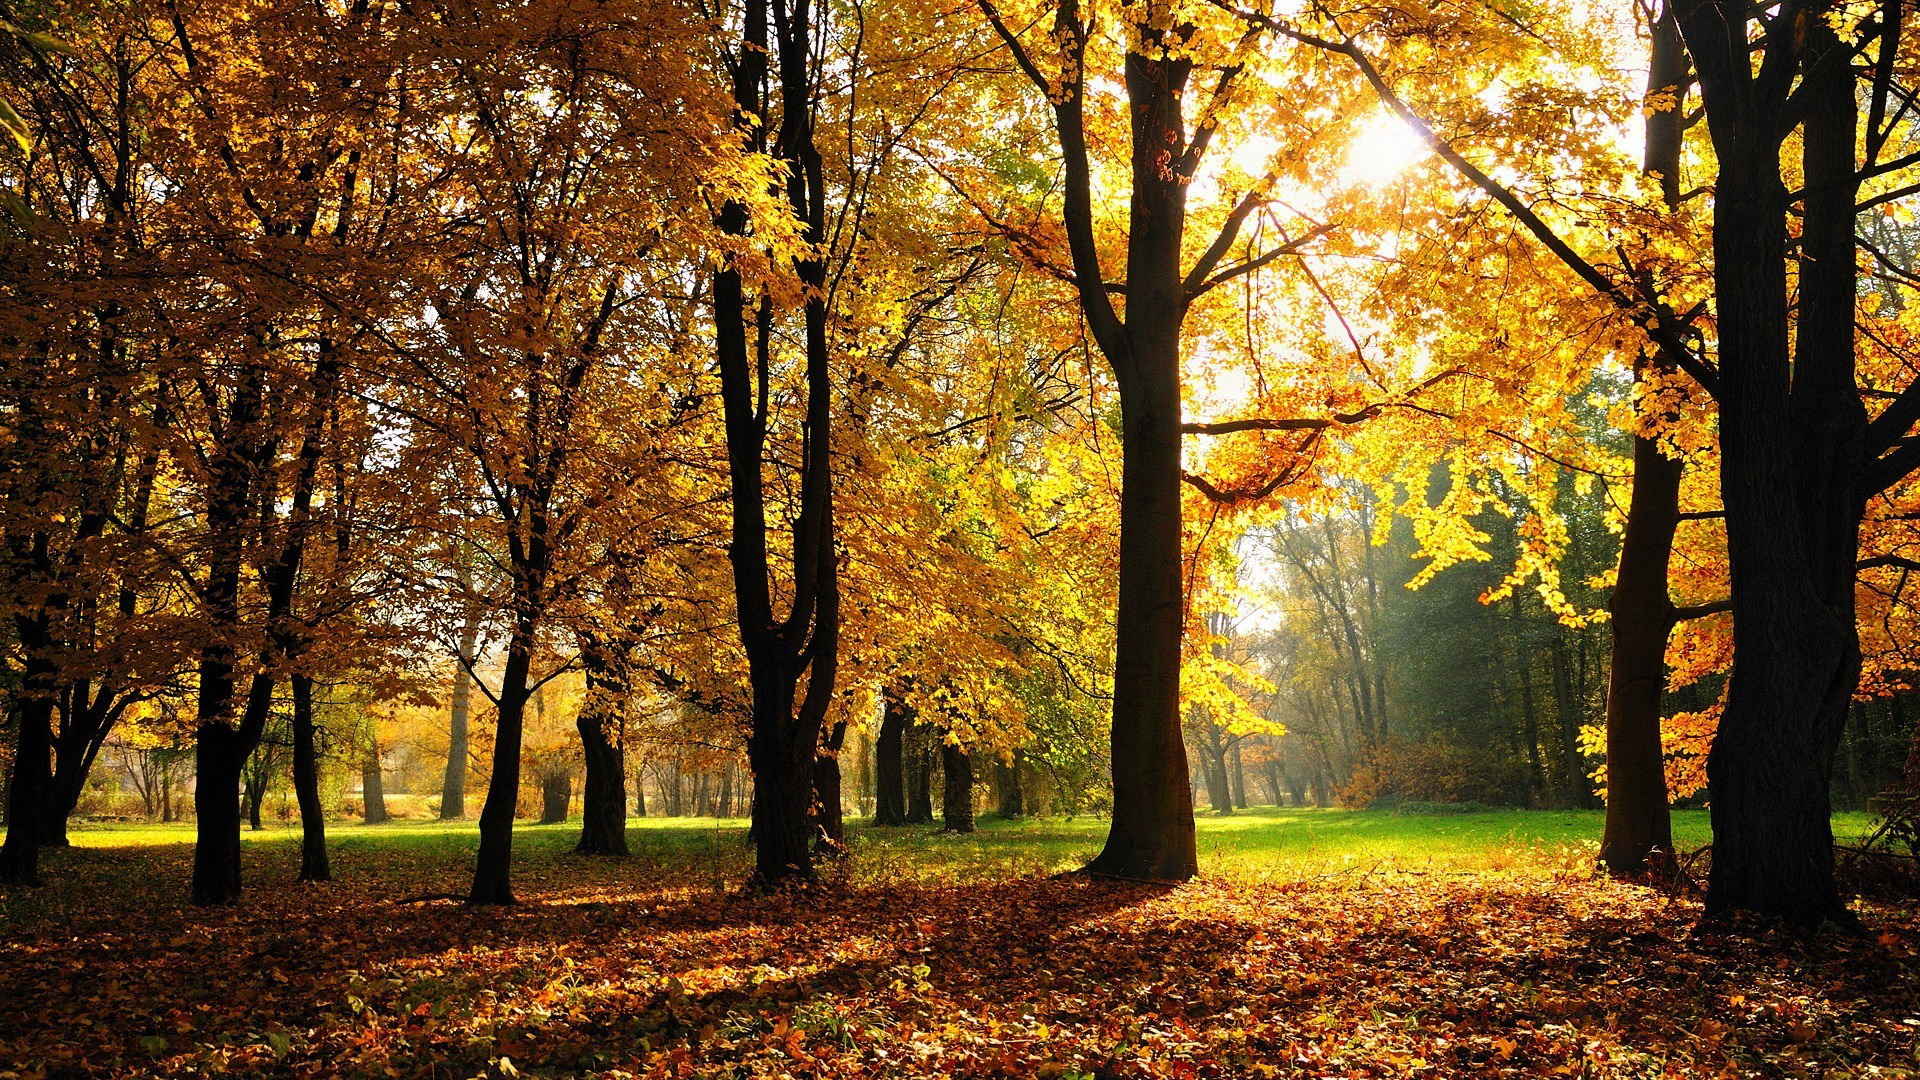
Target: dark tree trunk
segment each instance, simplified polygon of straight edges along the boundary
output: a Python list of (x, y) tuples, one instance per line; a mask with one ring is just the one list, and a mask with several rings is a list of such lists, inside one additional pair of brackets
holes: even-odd
[(875, 792), (875, 825), (900, 826), (908, 823), (905, 765), (903, 745), (911, 718), (910, 710), (898, 692), (890, 689), (884, 696), (882, 720), (876, 741)]
[(635, 773), (633, 779), (633, 816), (640, 818), (648, 817), (648, 808), (646, 799), (644, 767)]
[(1559, 770), (1561, 774), (1561, 803), (1570, 807), (1587, 807), (1592, 805), (1591, 789), (1578, 745), (1578, 737), (1583, 718), (1580, 699), (1576, 698), (1571, 660), (1567, 648), (1565, 628), (1556, 626), (1551, 651), (1555, 705), (1558, 716)]
[[(805, 440), (798, 474), (799, 508), (792, 525), (791, 606), (782, 617), (775, 612), (764, 475), (769, 396), (768, 371), (748, 342), (745, 279), (730, 260), (712, 277), (715, 345), (726, 435), (732, 515), (730, 553), (736, 609), (751, 693), (748, 757), (754, 778), (751, 832), (756, 851), (753, 885), (762, 889), (812, 877), (814, 766), (837, 672), (839, 624), (838, 564), (835, 552), (831, 445), (833, 385), (826, 301), (826, 264), (816, 252), (794, 259), (795, 274), (810, 289), (803, 306)], [(766, 118), (776, 111), (766, 92), (769, 56), (779, 58), (778, 131), (771, 148), (785, 168), (788, 203), (809, 242), (826, 241), (826, 197), (822, 160), (815, 144), (813, 84), (817, 65), (810, 54), (815, 12), (806, 2), (781, 11), (770, 42), (767, 0), (745, 0), (739, 51), (731, 58), (735, 126), (749, 150), (768, 149)], [(729, 201), (716, 222), (725, 234), (743, 237), (750, 233), (747, 207)], [(770, 300), (763, 297), (752, 320), (763, 350), (775, 331)], [(798, 683), (805, 677), (806, 695), (799, 698)]]
[[(1770, 41), (1760, 77), (1749, 77), (1748, 9), (1692, 0), (1681, 7), (1681, 26), (1693, 54), (1719, 166), (1714, 201), (1715, 294), (1720, 356), (1721, 482), (1731, 576), (1735, 652), (1726, 705), (1708, 763), (1715, 844), (1706, 904), (1710, 915), (1749, 910), (1805, 926), (1847, 917), (1834, 879), (1829, 790), (1833, 756), (1861, 664), (1854, 601), (1859, 524), (1866, 497), (1867, 421), (1854, 375), (1856, 101), (1850, 54), (1816, 6), (1770, 34), (1792, 33), (1796, 48)], [(1792, 111), (1786, 99), (1797, 62), (1801, 78), (1791, 93), (1801, 116), (1802, 186), (1797, 319), (1789, 324), (1786, 264), (1789, 209), (1780, 160), (1781, 125), (1752, 121)]]
[(1236, 809), (1248, 809), (1248, 802), (1246, 778), (1240, 739), (1236, 738), (1230, 744), (1231, 786), (1232, 800)]
[(239, 735), (224, 727), (202, 728), (196, 746), (196, 771), (194, 797), (196, 833), (191, 899), (197, 905), (233, 903), (241, 893), (240, 827), (241, 823), (239, 788), (247, 750)]
[(599, 710), (583, 709), (577, 720), (586, 760), (582, 800), (583, 819), (581, 837), (574, 851), (579, 854), (627, 855), (625, 769), (623, 745), (609, 730), (618, 725)]
[(260, 831), (263, 827), (262, 810), (268, 779), (265, 768), (246, 770), (243, 779), (243, 802), (249, 831)]
[(497, 710), (497, 728), (487, 795), (480, 818), (480, 841), (468, 903), (478, 905), (502, 905), (516, 902), (511, 889), (512, 836), (520, 784), (520, 755), (534, 639), (535, 619), (524, 611), (519, 614), (508, 649)]
[(1679, 486), (1684, 464), (1663, 454), (1654, 439), (1635, 437), (1634, 478), (1615, 587), (1609, 604), (1613, 647), (1606, 708), (1606, 813), (1601, 858), (1614, 874), (1639, 873), (1658, 852), (1670, 857), (1673, 847), (1661, 731), (1666, 645), (1674, 620), (1668, 594), (1668, 566), (1679, 510)]
[(69, 847), (68, 822), (76, 808), (99, 752), (118, 719), (126, 699), (117, 695), (111, 683), (103, 681), (95, 688), (85, 679), (70, 686), (62, 722), (53, 735), (54, 763), (47, 792), (46, 808), (40, 823), (41, 845), (47, 847)]
[(930, 824), (933, 820), (932, 782), (933, 772), (933, 734), (930, 725), (915, 723), (907, 734), (908, 749), (906, 825)]
[(325, 838), (324, 811), (319, 792), (317, 743), (313, 713), (313, 684), (310, 677), (296, 673), (290, 677), (293, 702), (292, 733), (292, 777), (302, 828), (302, 858), (298, 880), (312, 882), (332, 880)]
[(226, 419), (227, 440), (215, 460), (206, 508), (206, 525), (210, 538), (207, 577), (201, 593), (212, 635), (201, 650), (198, 675), (195, 806), (198, 822), (190, 899), (199, 906), (235, 902), (240, 896), (239, 783), (247, 758), (259, 744), (271, 709), (275, 664), (294, 653), (298, 636), (291, 619), (294, 591), (302, 563), (313, 493), (324, 446), (325, 426), (340, 373), (338, 354), (323, 344), (316, 365), (281, 546), (260, 574), (267, 599), (265, 628), (267, 637), (236, 724), (235, 639), (239, 624), (239, 588), (247, 520), (257, 504), (262, 528), (272, 522), (275, 501), (270, 480), (271, 445), (258, 442), (266, 376), (259, 366), (249, 365), (231, 401)]
[(1002, 818), (1015, 819), (1025, 816), (1026, 810), (1018, 753), (1010, 762), (996, 763), (995, 783), (998, 797), (998, 813)]
[[(0, 883), (38, 885), (38, 854), (41, 826), (39, 815), (43, 814), (50, 785), (51, 729), (56, 669), (38, 650), (30, 647), (16, 708), (19, 730), (7, 800), (7, 835), (0, 847)], [(17, 619), (23, 641), (32, 640), (30, 624), (42, 620)]]
[(584, 749), (585, 765), (582, 798), (582, 833), (574, 851), (579, 854), (627, 855), (626, 810), (625, 708), (631, 691), (630, 669), (633, 646), (625, 639), (605, 641), (593, 635), (581, 634), (581, 657), (587, 672), (587, 695), (576, 721)]
[(569, 814), (572, 790), (571, 775), (565, 771), (553, 771), (541, 777), (542, 811), (539, 823), (545, 825), (564, 822)]
[(974, 775), (971, 756), (957, 743), (943, 743), (941, 750), (944, 782), (942, 808), (943, 832), (968, 833), (976, 831), (973, 805)]
[[(1607, 803), (1601, 858), (1614, 874), (1639, 873), (1656, 851), (1671, 856), (1672, 840), (1661, 731), (1666, 646), (1674, 621), (1668, 581), (1671, 552), (1679, 520), (1679, 490), (1685, 463), (1665, 455), (1655, 440), (1636, 433), (1633, 448), (1634, 477), (1614, 589), (1609, 604), (1612, 649), (1606, 705)], [(1648, 96), (1673, 97), (1673, 108), (1646, 110), (1643, 168), (1658, 175), (1668, 209), (1678, 206), (1689, 62), (1671, 5), (1663, 2), (1652, 28)], [(1644, 354), (1635, 365), (1636, 380), (1678, 370), (1678, 358), (1656, 351)]]
[(815, 759), (814, 770), (816, 833), (816, 847), (822, 851), (835, 852), (843, 850), (845, 838), (842, 771), (839, 762), (839, 755), (844, 745), (847, 726), (842, 720), (833, 726)]

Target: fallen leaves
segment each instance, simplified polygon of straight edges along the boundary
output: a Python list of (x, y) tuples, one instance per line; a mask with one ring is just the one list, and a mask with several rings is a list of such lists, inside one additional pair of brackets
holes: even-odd
[[(96, 896), (94, 906), (13, 907), (0, 955), (0, 1074), (19, 1076), (201, 1076), (223, 1072), (289, 1076), (922, 1077), (1228, 1077), (1913, 1075), (1920, 997), (1913, 916), (1870, 911), (1877, 938), (1763, 939), (1696, 929), (1698, 909), (1640, 889), (1600, 880), (1380, 876), (1358, 884), (1205, 881), (1170, 890), (1078, 880), (1025, 879), (959, 883), (904, 879), (785, 897), (737, 897), (647, 864), (532, 854), (513, 910), (389, 903), (418, 884), (423, 868), (375, 853), (348, 853), (346, 881), (322, 887), (256, 886), (239, 910), (200, 912), (134, 901), (153, 889), (114, 892), (104, 881), (127, 865), (124, 852), (67, 867), (70, 896)], [(161, 877), (184, 872), (181, 849), (131, 857)]]

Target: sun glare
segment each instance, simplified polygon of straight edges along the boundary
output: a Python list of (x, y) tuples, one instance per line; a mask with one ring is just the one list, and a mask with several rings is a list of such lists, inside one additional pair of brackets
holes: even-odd
[(1342, 179), (1347, 183), (1377, 187), (1392, 182), (1403, 171), (1428, 153), (1429, 149), (1422, 138), (1397, 117), (1383, 111), (1376, 114), (1350, 143)]

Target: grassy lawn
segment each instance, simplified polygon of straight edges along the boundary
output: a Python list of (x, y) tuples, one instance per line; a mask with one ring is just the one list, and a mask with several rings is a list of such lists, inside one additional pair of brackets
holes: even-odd
[[(987, 822), (971, 837), (940, 836), (931, 829), (854, 829), (855, 858), (819, 888), (769, 897), (740, 892), (748, 861), (743, 821), (652, 819), (633, 822), (631, 860), (571, 856), (575, 823), (517, 829), (513, 907), (474, 909), (438, 895), (465, 889), (476, 838), (472, 822), (333, 826), (333, 883), (296, 885), (297, 831), (283, 827), (247, 833), (245, 898), (234, 908), (197, 909), (184, 905), (191, 827), (107, 825), (74, 829), (75, 848), (45, 855), (46, 886), (0, 891), (0, 1079), (84, 1077), (669, 1078), (676, 1080), (1000, 1080), (1231, 1080), (1322, 1077), (1920, 1077), (1920, 917), (1905, 907), (1860, 903), (1871, 934), (1808, 939), (1702, 925), (1697, 898), (1612, 881), (1591, 870), (1601, 817), (1585, 812), (1392, 813), (1260, 808), (1229, 817), (1200, 817), (1203, 880), (1170, 888), (1048, 876), (1089, 857), (1104, 836), (1100, 820)], [(1675, 822), (1686, 845), (1706, 839), (1705, 814), (1684, 811)], [(1843, 814), (1836, 831), (1857, 835), (1866, 818)]]
[[(1352, 872), (1524, 872), (1572, 869), (1594, 860), (1603, 823), (1601, 811), (1505, 810), (1452, 814), (1257, 807), (1224, 817), (1206, 811), (1196, 819), (1203, 872), (1242, 878), (1298, 879)], [(985, 816), (972, 836), (940, 835), (933, 827), (877, 828), (851, 822), (855, 858), (848, 872), (856, 881), (886, 881), (902, 873), (960, 880), (981, 880), (1052, 873), (1081, 865), (1097, 851), (1105, 835), (1105, 821), (1097, 818), (1004, 820)], [(745, 873), (744, 819), (630, 818), (629, 839), (634, 851), (652, 868), (721, 877)], [(466, 856), (478, 840), (474, 822), (396, 821), (374, 827), (348, 822), (330, 823), (328, 833), (337, 857), (349, 859), (378, 847), (436, 863)], [(74, 827), (71, 840), (80, 848), (140, 848), (192, 843), (191, 824), (93, 824)], [(551, 825), (518, 824), (515, 844), (522, 853), (563, 855), (577, 837), (577, 821)], [(297, 865), (297, 828), (276, 823), (260, 831), (243, 831), (245, 841), (275, 849), (263, 863)], [(1711, 840), (1706, 810), (1675, 811), (1676, 846), (1686, 852)], [(1871, 819), (1864, 812), (1836, 814), (1834, 830), (1842, 840), (1866, 833)]]

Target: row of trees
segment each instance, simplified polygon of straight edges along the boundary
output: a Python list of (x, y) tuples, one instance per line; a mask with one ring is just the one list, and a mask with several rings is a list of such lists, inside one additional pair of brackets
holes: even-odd
[[(1608, 863), (1630, 871), (1669, 847), (1667, 758), (1705, 753), (1717, 838), (1709, 905), (1814, 921), (1843, 915), (1831, 872), (1830, 783), (1851, 700), (1903, 686), (1915, 387), (1906, 350), (1914, 35), (1899, 1), (1793, 0), (1762, 11), (1717, 0), (1544, 12), (1046, 0), (941, 7), (748, 0), (714, 13), (694, 4), (169, 2), (123, 7), (45, 3), (6, 9), (7, 130), (3, 532), (17, 738), (0, 877), (32, 880), (40, 845), (129, 711), (177, 717), (196, 750), (196, 902), (239, 895), (241, 777), (269, 725), (284, 715), (311, 877), (326, 875), (315, 687), (354, 684), (378, 699), (449, 708), (449, 777), (483, 724), (492, 738), (472, 901), (506, 903), (530, 702), (553, 679), (579, 677), (587, 851), (622, 849), (628, 726), (665, 723), (683, 740), (746, 749), (759, 886), (803, 878), (841, 832), (841, 751), (871, 729), (886, 819), (904, 716), (943, 732), (944, 754), (1084, 756), (1089, 712), (1106, 702), (1112, 826), (1093, 872), (1174, 880), (1196, 872), (1188, 750), (1297, 726), (1344, 775), (1398, 735), (1508, 715), (1532, 800), (1584, 801), (1579, 731), (1604, 682)], [(1426, 643), (1428, 656), (1473, 657), (1478, 701), (1392, 674), (1395, 613), (1411, 606), (1378, 546), (1403, 542), (1425, 564), (1413, 587), (1466, 561), (1498, 568), (1478, 599), (1526, 633)], [(1254, 650), (1228, 631), (1262, 572), (1288, 597), (1285, 632)]]

